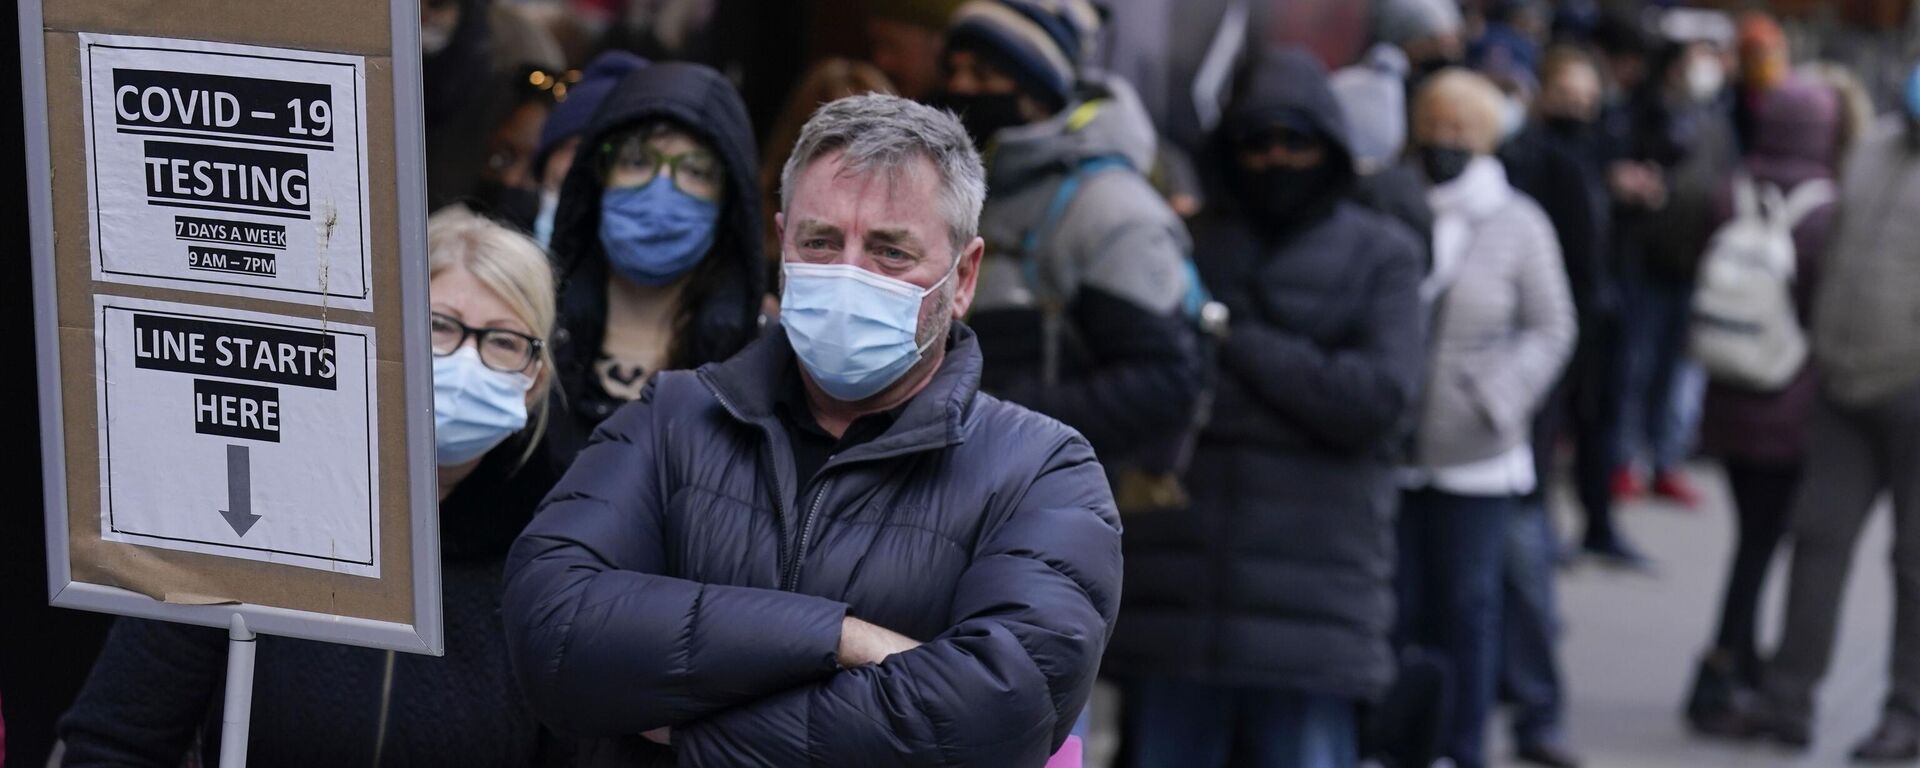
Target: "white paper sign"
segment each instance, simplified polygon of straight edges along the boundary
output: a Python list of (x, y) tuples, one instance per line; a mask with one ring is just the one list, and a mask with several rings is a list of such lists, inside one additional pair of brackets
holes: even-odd
[(272, 315), (96, 294), (96, 360), (102, 489), (101, 528), (105, 540), (308, 567), (372, 577), (379, 577), (377, 450), (373, 328)]
[(94, 279), (371, 310), (363, 57), (202, 41), (80, 33)]

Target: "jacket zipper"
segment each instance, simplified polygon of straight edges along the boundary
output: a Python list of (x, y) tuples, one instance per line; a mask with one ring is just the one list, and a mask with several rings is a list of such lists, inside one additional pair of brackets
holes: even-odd
[(782, 589), (789, 591), (797, 591), (801, 570), (801, 563), (809, 547), (811, 534), (822, 502), (832, 483), (830, 479), (822, 482), (807, 513), (802, 520), (794, 555), (790, 560), (787, 577), (784, 579)]

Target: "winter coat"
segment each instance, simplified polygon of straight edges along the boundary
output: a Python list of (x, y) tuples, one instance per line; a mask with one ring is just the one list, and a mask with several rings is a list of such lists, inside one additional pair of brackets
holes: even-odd
[[(504, 613), (518, 677), (541, 719), (566, 732), (606, 738), (607, 759), (631, 763), (677, 759), (679, 765), (1040, 765), (1061, 745), (1086, 702), (1118, 607), (1121, 563), (1119, 521), (1102, 470), (1085, 441), (1055, 421), (976, 391), (982, 362), (973, 333), (956, 323), (943, 364), (880, 436), (835, 455), (811, 478), (797, 477), (788, 435), (774, 408), (783, 380), (796, 361), (781, 327), (726, 362), (655, 376), (640, 398), (605, 422), (514, 547), (508, 566)], [(838, 670), (835, 657), (845, 616), (854, 616), (926, 643), (876, 665)], [(638, 733), (671, 726), (672, 752), (644, 741)]]
[(1213, 411), (1187, 475), (1191, 509), (1130, 516), (1126, 540), (1127, 590), (1107, 669), (1116, 674), (1181, 678), (1219, 685), (1276, 687), (1370, 700), (1384, 691), (1394, 671), (1387, 637), (1392, 621), (1394, 450), (1403, 436), (1423, 371), (1423, 319), (1418, 290), (1422, 268), (1413, 234), (1387, 217), (1341, 199), (1351, 181), (1344, 128), (1317, 66), (1295, 53), (1253, 71), (1257, 82), (1229, 111), (1236, 113), (1291, 106), (1308, 115), (1337, 151), (1326, 161), (1345, 174), (1325, 191), (1333, 206), (1284, 235), (1273, 235), (1239, 210), (1217, 210), (1195, 223), (1196, 251), (1202, 276), (1233, 309), (1233, 325), (1222, 349)]
[[(1140, 172), (1153, 165), (1155, 135), (1130, 88), (1121, 81), (1096, 77), (1084, 85), (1078, 102), (1047, 121), (1000, 131), (987, 155), (988, 196), (979, 229), (988, 246), (969, 322), (978, 333), (987, 360), (983, 389), (1055, 418), (1082, 432), (1109, 464), (1177, 438), (1190, 421), (1203, 381), (1197, 334), (1179, 312), (1188, 287), (1185, 264), (1191, 245), (1185, 226)], [(1049, 225), (1045, 216), (1060, 188), (1083, 160), (1119, 157), (1131, 167), (1085, 174), (1057, 221)], [(1044, 378), (1046, 305), (1062, 303), (1056, 380)], [(1023, 255), (1022, 248), (1030, 232), (1040, 233), (1035, 253)], [(1028, 283), (1027, 257), (1035, 262), (1039, 289)]]
[(1812, 350), (1821, 372), (1824, 391), (1839, 403), (1862, 407), (1882, 403), (1920, 385), (1920, 244), (1920, 169), (1920, 125), (1890, 120), (1879, 125), (1859, 144), (1843, 178), (1837, 234), (1824, 262), (1814, 318)]
[(497, 86), (492, 50), (493, 34), (489, 0), (459, 0), (461, 15), (447, 46), (439, 51), (422, 57), (422, 120), (425, 134), (427, 199), (430, 211), (465, 198), (472, 192), (486, 165), (494, 122), (489, 122), (496, 111), (489, 88)]
[(1547, 215), (1555, 231), (1573, 300), (1584, 328), (1589, 322), (1604, 322), (1616, 312), (1619, 299), (1617, 280), (1608, 249), (1611, 205), (1602, 163), (1591, 128), (1576, 132), (1566, 132), (1534, 122), (1499, 151), (1511, 185), (1535, 200)]
[[(511, 441), (494, 450), (441, 505), (444, 656), (437, 657), (271, 636), (259, 637), (248, 752), (249, 764), (278, 766), (407, 765), (522, 766), (565, 763), (565, 741), (540, 728), (512, 679), (500, 613), (500, 578), (506, 549), (553, 481), (535, 461), (514, 473), (523, 444)], [(224, 629), (122, 617), (116, 623), (84, 689), (59, 724), (67, 765), (180, 767), (198, 737), (204, 765), (217, 765), (228, 642)]]
[(1497, 159), (1477, 158), (1458, 184), (1483, 171), (1500, 176), (1488, 189), (1499, 189), (1468, 214), (1466, 244), (1458, 266), (1433, 309), (1428, 369), (1412, 464), (1422, 470), (1441, 469), (1495, 458), (1529, 442), (1531, 419), (1561, 374), (1576, 338), (1576, 318), (1551, 222), (1532, 199), (1508, 187)]
[[(1811, 77), (1797, 76), (1759, 96), (1752, 115), (1750, 142), (1739, 168), (1757, 183), (1775, 185), (1784, 193), (1812, 180), (1833, 180), (1839, 136), (1840, 118), (1837, 96), (1828, 85)], [(1711, 381), (1706, 392), (1701, 425), (1702, 447), (1706, 452), (1729, 459), (1774, 463), (1799, 462), (1806, 449), (1811, 415), (1818, 391), (1816, 366), (1805, 366), (1783, 390), (1763, 392)], [(1812, 307), (1832, 227), (1834, 208), (1831, 204), (1819, 207), (1799, 222), (1792, 232), (1798, 262), (1791, 291), (1803, 325), (1811, 325)], [(1731, 185), (1721, 192), (1717, 220), (1731, 219)]]
[(688, 368), (728, 358), (754, 338), (766, 282), (753, 134), (738, 94), (724, 76), (702, 65), (668, 62), (639, 69), (621, 80), (596, 112), (561, 189), (551, 247), (560, 277), (558, 326), (553, 335), (557, 380), (554, 417), (547, 431), (551, 458), (560, 472), (584, 446), (594, 427), (626, 401), (606, 392), (593, 365), (602, 351), (606, 327), (609, 265), (599, 238), (602, 144), (614, 135), (651, 119), (669, 119), (710, 145), (724, 164), (726, 184), (718, 235), (701, 265), (695, 269), (682, 301), (698, 302), (689, 327), (675, 329), (677, 359), (669, 359), (669, 367)]

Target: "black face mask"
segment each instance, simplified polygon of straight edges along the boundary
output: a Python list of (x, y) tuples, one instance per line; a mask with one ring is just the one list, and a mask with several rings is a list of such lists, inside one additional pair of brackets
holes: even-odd
[(1003, 129), (1025, 124), (1027, 120), (1021, 111), (1018, 92), (998, 94), (954, 94), (940, 91), (930, 99), (930, 105), (955, 112), (977, 147), (984, 149), (998, 132)]
[(1236, 174), (1236, 191), (1254, 224), (1269, 231), (1289, 229), (1309, 218), (1326, 196), (1328, 185), (1328, 164), (1324, 162), (1312, 167), (1301, 169), (1277, 166), (1257, 171), (1240, 166)]
[(1544, 120), (1545, 127), (1552, 133), (1560, 136), (1576, 138), (1585, 136), (1592, 126), (1590, 122), (1577, 118), (1562, 116), (1547, 116)]
[(474, 196), (481, 213), (529, 233), (541, 207), (541, 198), (538, 189), (505, 186), (494, 180), (483, 180), (476, 186)]
[(1436, 185), (1448, 183), (1463, 174), (1473, 158), (1473, 152), (1461, 148), (1438, 146), (1426, 146), (1419, 149), (1419, 157), (1422, 168), (1430, 181)]

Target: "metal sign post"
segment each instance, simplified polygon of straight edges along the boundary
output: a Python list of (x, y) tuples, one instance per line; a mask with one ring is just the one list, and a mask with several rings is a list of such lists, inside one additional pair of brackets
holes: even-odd
[(220, 761), (221, 768), (245, 768), (248, 744), (256, 644), (256, 636), (247, 628), (244, 616), (234, 613), (229, 626), (229, 652), (222, 720), (221, 756)]

